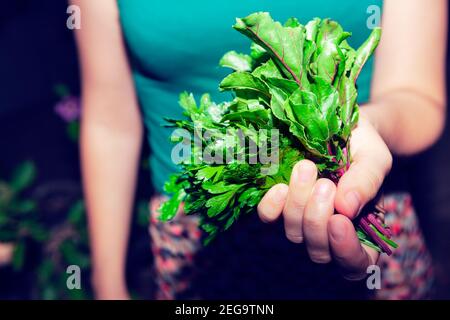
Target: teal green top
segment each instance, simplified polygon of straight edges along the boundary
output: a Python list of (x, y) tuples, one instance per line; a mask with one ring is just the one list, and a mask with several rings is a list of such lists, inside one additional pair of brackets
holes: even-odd
[[(314, 17), (331, 18), (337, 21), (348, 31), (353, 32), (349, 42), (354, 48), (362, 44), (371, 31), (367, 25), (367, 21), (371, 22), (371, 5), (377, 5), (381, 8), (381, 0), (350, 0), (346, 1), (322, 0), (303, 1), (295, 0), (224, 0), (220, 1), (206, 0), (177, 1), (161, 0), (118, 0), (122, 27), (128, 49), (138, 97), (142, 112), (151, 152), (149, 160), (152, 182), (156, 191), (161, 193), (163, 185), (170, 173), (177, 169), (175, 164), (171, 161), (171, 151), (173, 146), (169, 140), (171, 129), (162, 127), (164, 117), (181, 118), (181, 109), (178, 104), (179, 93), (186, 90), (199, 97), (202, 93), (209, 92), (215, 101), (219, 102), (230, 98), (229, 93), (219, 93), (218, 86), (221, 79), (231, 71), (217, 66), (221, 56), (228, 51), (249, 52), (250, 41), (231, 28), (237, 17), (244, 17), (256, 11), (268, 11), (275, 20), (283, 21), (294, 15), (304, 24)], [(358, 79), (359, 103), (367, 101), (369, 97), (372, 63), (368, 62)]]

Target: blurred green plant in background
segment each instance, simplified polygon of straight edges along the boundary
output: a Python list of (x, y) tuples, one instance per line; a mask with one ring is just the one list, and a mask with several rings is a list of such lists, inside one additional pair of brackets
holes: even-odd
[[(42, 245), (43, 252), (41, 261), (37, 269), (37, 285), (39, 298), (46, 299), (88, 299), (92, 298), (92, 294), (89, 282), (90, 264), (88, 234), (87, 231), (84, 204), (82, 200), (78, 200), (67, 212), (63, 223), (49, 230), (49, 236)], [(83, 276), (82, 281), (81, 290), (75, 289), (69, 290), (67, 287), (67, 277), (70, 276), (66, 272), (68, 266), (75, 265), (79, 267)]]
[[(0, 179), (0, 246), (12, 247), (12, 254), (9, 261), (4, 261), (0, 269), (10, 267), (17, 273), (25, 272), (25, 268), (28, 263), (32, 263), (35, 270), (32, 281), (32, 298), (49, 300), (64, 299), (89, 299), (93, 298), (92, 290), (90, 284), (90, 262), (88, 234), (85, 208), (83, 200), (77, 200), (72, 204), (67, 212), (63, 212), (59, 223), (55, 223), (46, 218), (39, 209), (39, 203), (33, 199), (31, 191), (37, 174), (36, 167), (32, 161), (26, 161), (18, 166), (14, 171), (10, 179)], [(77, 265), (81, 271), (81, 290), (67, 288), (67, 278), (71, 275), (66, 272), (69, 265)], [(149, 216), (147, 201), (139, 201), (136, 207), (137, 211), (135, 215), (137, 225), (147, 228)], [(134, 297), (139, 298), (135, 292)]]
[[(48, 300), (63, 299), (93, 299), (93, 293), (90, 284), (90, 259), (89, 244), (85, 206), (82, 199), (70, 200), (67, 210), (60, 207), (56, 217), (49, 217), (43, 200), (33, 192), (40, 186), (36, 181), (38, 169), (33, 161), (25, 161), (16, 167), (10, 177), (0, 177), (0, 273), (10, 268), (16, 274), (20, 276), (32, 270), (30, 298), (35, 299), (44, 299)], [(58, 84), (53, 88), (59, 99), (54, 108), (55, 113), (66, 123), (66, 134), (70, 141), (78, 144), (81, 109), (79, 97), (72, 95), (66, 85)], [(71, 274), (66, 271), (71, 264), (79, 267), (82, 275), (81, 280), (81, 289), (67, 289), (67, 279)], [(147, 227), (149, 214), (147, 201), (139, 201), (136, 206), (135, 221), (138, 226)], [(138, 298), (138, 294), (133, 293), (134, 297)]]
[(90, 265), (88, 239), (84, 205), (82, 200), (77, 201), (64, 216), (63, 222), (55, 225), (49, 223), (40, 213), (38, 203), (31, 198), (26, 196), (36, 177), (36, 168), (32, 162), (28, 161), (18, 166), (9, 180), (0, 180), (0, 244), (7, 244), (13, 247), (12, 260), (3, 262), (6, 264), (10, 263), (15, 272), (22, 272), (28, 260), (30, 248), (39, 248), (38, 252), (33, 252), (38, 259), (32, 263), (37, 265), (33, 283), (33, 299), (87, 299), (92, 297), (88, 282), (82, 284), (82, 290), (68, 290), (66, 283), (68, 275), (66, 271), (68, 265), (75, 265), (79, 266), (83, 274), (82, 280), (88, 280), (89, 267)]
[(36, 173), (35, 165), (31, 162), (25, 162), (17, 167), (9, 180), (0, 180), (0, 243), (14, 244), (14, 248), (11, 263), (15, 271), (21, 270), (25, 262), (27, 242), (31, 241), (44, 242), (48, 237), (48, 233), (40, 222), (36, 214), (36, 204), (33, 200), (22, 197), (22, 193), (33, 183)]

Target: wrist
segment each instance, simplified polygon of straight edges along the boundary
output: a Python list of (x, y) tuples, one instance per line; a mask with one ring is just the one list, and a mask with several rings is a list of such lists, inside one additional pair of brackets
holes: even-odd
[(107, 287), (126, 287), (126, 281), (125, 272), (118, 272), (111, 270), (104, 269), (100, 269), (94, 270), (92, 271), (91, 280), (94, 289), (100, 288), (99, 289)]
[(391, 150), (391, 138), (389, 138), (391, 134), (392, 128), (392, 124), (395, 124), (394, 117), (394, 115), (390, 114), (386, 114), (386, 110), (383, 105), (371, 103), (363, 106), (360, 110), (360, 117), (362, 121), (366, 121), (378, 134)]
[(107, 278), (103, 276), (99, 276), (94, 274), (91, 279), (92, 286), (96, 299), (105, 300), (112, 300), (110, 299), (118, 300), (122, 300), (129, 299), (127, 287), (125, 277), (115, 277)]

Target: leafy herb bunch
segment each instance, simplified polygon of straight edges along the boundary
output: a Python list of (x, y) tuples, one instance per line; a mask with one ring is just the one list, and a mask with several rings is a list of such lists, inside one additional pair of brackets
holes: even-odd
[[(381, 36), (381, 29), (375, 28), (365, 42), (355, 51), (346, 40), (350, 35), (334, 20), (314, 18), (303, 27), (296, 18), (291, 18), (284, 24), (274, 21), (267, 12), (259, 12), (237, 20), (233, 28), (252, 40), (250, 55), (230, 51), (223, 56), (219, 65), (235, 70), (220, 83), (220, 91), (232, 91), (234, 100), (217, 104), (213, 102), (208, 94), (203, 94), (198, 105), (192, 95), (185, 92), (180, 95), (180, 104), (187, 119), (181, 120), (167, 119), (169, 126), (182, 129), (195, 139), (186, 139), (186, 135), (172, 135), (173, 141), (190, 146), (190, 151), (181, 163), (181, 171), (172, 175), (165, 185), (165, 191), (172, 196), (160, 208), (161, 220), (171, 220), (177, 213), (180, 206), (184, 202), (184, 213), (200, 215), (202, 229), (208, 233), (204, 243), (209, 243), (220, 231), (227, 230), (241, 215), (253, 212), (264, 194), (276, 183), (288, 183), (294, 164), (302, 159), (310, 159), (316, 163), (320, 176), (329, 178), (337, 182), (350, 165), (351, 157), (349, 142), (352, 130), (357, 125), (358, 115), (356, 80), (363, 66), (375, 49)], [(364, 226), (357, 222), (358, 235), (362, 242), (380, 251), (391, 253), (386, 243), (395, 247), (386, 228), (372, 214), (370, 222), (364, 217)], [(257, 151), (258, 147), (270, 159), (276, 159), (269, 163)], [(229, 143), (239, 141), (244, 143)]]

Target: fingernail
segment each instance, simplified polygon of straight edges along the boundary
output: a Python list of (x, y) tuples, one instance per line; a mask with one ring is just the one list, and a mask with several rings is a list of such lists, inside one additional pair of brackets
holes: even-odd
[(297, 180), (302, 183), (310, 182), (314, 177), (315, 167), (309, 164), (303, 163), (297, 167)]
[(349, 191), (345, 196), (345, 199), (349, 208), (350, 208), (351, 213), (356, 214), (359, 212), (361, 206), (360, 202), (360, 198), (357, 192), (353, 191)]
[(334, 224), (330, 224), (330, 230), (332, 238), (336, 241), (341, 241), (345, 238), (346, 234), (346, 232), (345, 228), (341, 228), (338, 223), (338, 225)]
[(332, 188), (332, 186), (330, 183), (322, 182), (319, 181), (314, 188), (313, 195), (317, 200), (328, 200), (329, 196), (330, 196)]

